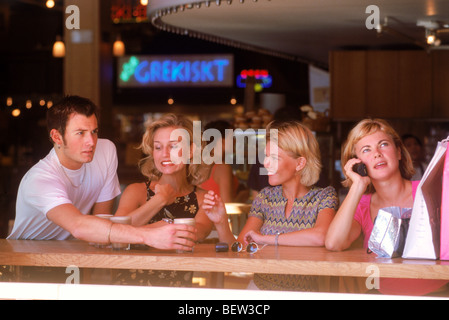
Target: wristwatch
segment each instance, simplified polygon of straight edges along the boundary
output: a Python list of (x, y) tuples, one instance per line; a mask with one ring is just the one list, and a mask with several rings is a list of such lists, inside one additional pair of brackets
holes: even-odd
[(161, 220), (169, 224), (173, 224), (174, 220), (173, 222), (173, 219), (168, 218), (164, 218)]
[(275, 236), (275, 246), (278, 246), (278, 240), (281, 233), (279, 232), (277, 232)]

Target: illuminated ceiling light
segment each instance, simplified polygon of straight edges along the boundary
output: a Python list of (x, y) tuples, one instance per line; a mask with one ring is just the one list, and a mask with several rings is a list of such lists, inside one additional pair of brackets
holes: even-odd
[(42, 99), (39, 101), (39, 105), (41, 106), (44, 106), (46, 103), (44, 99)]
[(51, 8), (50, 9), (54, 7), (55, 6), (55, 2), (52, 0), (47, 0), (46, 3), (47, 8)]
[(8, 107), (12, 106), (13, 102), (13, 98), (12, 97), (8, 97), (6, 101), (6, 104)]
[(147, 6), (148, 4), (148, 0), (140, 0), (140, 4), (143, 6)]
[(32, 107), (32, 101), (31, 100), (27, 100), (26, 103), (26, 107), (27, 109), (31, 109)]
[[(418, 19), (417, 24), (417, 26), (424, 27), (425, 29), (425, 35), (427, 44), (431, 46), (439, 46), (441, 43), (441, 39), (440, 41), (437, 37), (437, 33), (442, 27), (441, 23), (437, 21), (425, 19)], [(443, 27), (444, 29), (444, 24)]]
[(49, 100), (47, 103), (47, 108), (50, 109), (53, 105), (53, 101)]
[(435, 31), (430, 29), (426, 29), (426, 38), (427, 44), (432, 45), (434, 44), (436, 40), (436, 36)]
[(126, 50), (125, 45), (121, 39), (120, 35), (118, 35), (113, 45), (113, 55), (116, 57), (120, 57), (125, 55)]
[(56, 38), (56, 42), (54, 43), (52, 53), (54, 58), (61, 58), (65, 57), (66, 49), (65, 50), (65, 45), (60, 36), (58, 35)]
[(19, 117), (21, 113), (20, 109), (17, 108), (13, 110), (12, 113), (11, 113), (13, 117)]
[(174, 103), (174, 99), (173, 98), (169, 98), (167, 102), (169, 105), (173, 105)]
[(236, 105), (237, 103), (237, 99), (233, 98), (230, 100), (231, 105)]

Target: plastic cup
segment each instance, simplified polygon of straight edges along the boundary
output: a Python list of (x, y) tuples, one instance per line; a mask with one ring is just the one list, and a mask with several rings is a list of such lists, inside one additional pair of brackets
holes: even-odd
[[(187, 225), (195, 226), (196, 224), (195, 218), (175, 218), (174, 220), (174, 224), (178, 224)], [(187, 251), (178, 249), (175, 251), (178, 253), (190, 252), (193, 251), (193, 247), (191, 251)]]
[[(93, 216), (108, 220), (114, 216), (110, 214), (97, 214)], [(95, 243), (91, 242), (90, 245), (92, 245), (97, 248), (106, 248), (110, 245), (109, 244), (99, 243)]]
[[(110, 221), (114, 223), (121, 224), (131, 225), (131, 221), (132, 221), (131, 217), (127, 216), (114, 216), (110, 218)], [(115, 250), (129, 250), (130, 248), (130, 244), (128, 243), (112, 243), (112, 249)]]

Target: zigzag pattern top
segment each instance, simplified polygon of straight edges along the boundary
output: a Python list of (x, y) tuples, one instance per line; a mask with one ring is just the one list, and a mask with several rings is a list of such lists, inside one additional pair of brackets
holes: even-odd
[(287, 204), (287, 198), (283, 197), (282, 186), (276, 186), (274, 187), (266, 187), (257, 195), (252, 204), (249, 216), (256, 217), (263, 220), (263, 225), (260, 231), (262, 235), (273, 235), (278, 232), (285, 233), (306, 229), (314, 227), (317, 219), (318, 213), (325, 208), (329, 208), (337, 210), (339, 203), (336, 191), (333, 187), (328, 187), (324, 188), (314, 187), (302, 198), (296, 198), (293, 205), (291, 213), (287, 219), (285, 212), (285, 208)]

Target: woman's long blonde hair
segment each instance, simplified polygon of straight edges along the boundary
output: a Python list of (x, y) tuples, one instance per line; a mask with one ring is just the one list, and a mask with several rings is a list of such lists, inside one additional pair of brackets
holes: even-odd
[[(154, 163), (153, 153), (154, 147), (154, 136), (156, 131), (162, 128), (173, 127), (183, 129), (187, 131), (190, 137), (191, 146), (194, 142), (193, 137), (193, 122), (185, 116), (170, 113), (163, 116), (159, 119), (147, 125), (146, 130), (143, 136), (140, 148), (146, 156), (140, 160), (139, 165), (142, 174), (152, 180), (159, 180), (162, 174), (156, 167)], [(198, 185), (208, 179), (210, 172), (211, 166), (204, 164), (202, 159), (200, 164), (193, 163), (189, 164), (186, 164), (187, 180), (191, 185)], [(203, 146), (196, 146), (201, 152)]]
[[(399, 135), (388, 122), (382, 119), (364, 119), (357, 124), (350, 132), (346, 141), (342, 148), (341, 163), (343, 168), (349, 160), (356, 157), (355, 146), (360, 140), (369, 135), (376, 133), (377, 131), (381, 131), (388, 135), (393, 141), (396, 147), (400, 149), (401, 155), (401, 159), (399, 163), (399, 168), (401, 175), (404, 179), (410, 180), (415, 172), (412, 160)], [(344, 172), (346, 179), (342, 182), (343, 186), (348, 187), (352, 186), (352, 181), (347, 177), (346, 172)], [(375, 191), (374, 187), (371, 183), (367, 189), (366, 193), (374, 193)]]

